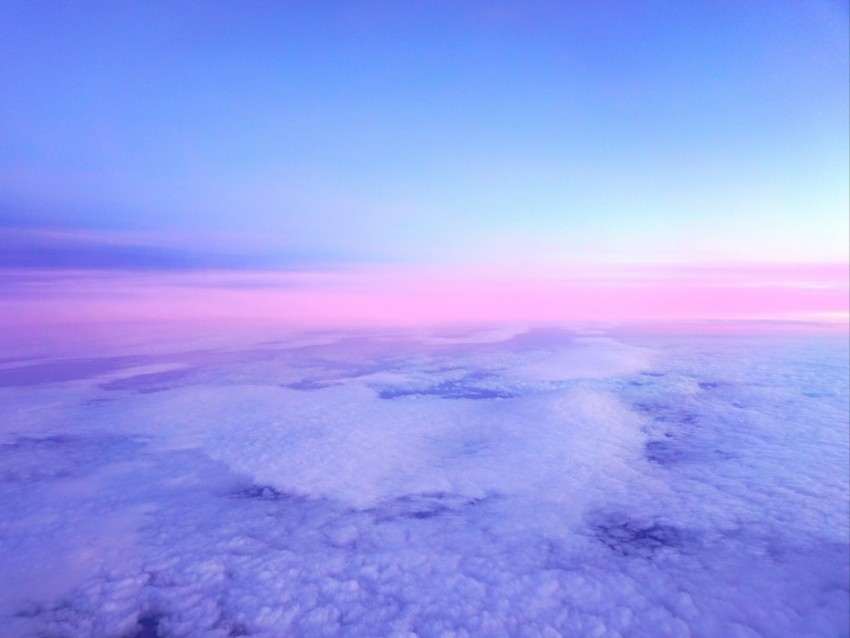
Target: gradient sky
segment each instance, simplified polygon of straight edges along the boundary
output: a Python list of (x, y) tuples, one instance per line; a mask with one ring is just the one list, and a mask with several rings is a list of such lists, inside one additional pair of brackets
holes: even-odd
[(407, 266), (569, 273), (580, 267), (665, 265), (671, 267), (776, 264), (847, 264), (850, 196), (848, 7), (845, 0), (794, 2), (43, 2), (7, 0), (0, 10), (0, 268), (121, 270), (250, 269), (304, 270)]

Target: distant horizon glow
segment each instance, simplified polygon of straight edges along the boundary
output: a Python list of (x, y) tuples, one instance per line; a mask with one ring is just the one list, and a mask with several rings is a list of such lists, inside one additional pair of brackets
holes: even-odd
[(530, 272), (467, 268), (377, 267), (291, 271), (186, 271), (182, 273), (24, 270), (5, 277), (7, 293), (0, 303), (4, 326), (42, 326), (60, 323), (148, 321), (171, 322), (250, 322), (285, 327), (419, 326), (458, 323), (539, 322), (658, 322), (755, 321), (816, 322), (840, 327), (848, 322), (848, 271), (843, 265), (774, 264), (754, 266), (650, 267), (577, 267), (571, 271)]

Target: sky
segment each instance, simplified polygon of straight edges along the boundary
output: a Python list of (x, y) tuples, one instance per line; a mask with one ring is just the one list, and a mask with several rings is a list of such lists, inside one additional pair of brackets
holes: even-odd
[[(168, 2), (8, 2), (0, 5), (0, 253), (4, 290), (19, 304), (21, 281), (53, 282), (75, 308), (95, 277), (112, 297), (141, 277), (170, 286), (194, 276), (193, 291), (259, 277), (263, 283), (238, 288), (287, 290), (325, 283), (310, 294), (333, 290), (360, 300), (381, 297), (368, 322), (387, 315), (401, 288), (425, 309), (437, 290), (442, 299), (432, 319), (530, 318), (761, 318), (773, 316), (846, 316), (850, 225), (850, 94), (847, 2)], [(630, 313), (621, 292), (638, 280), (659, 299), (650, 312)], [(603, 301), (551, 304), (552, 296), (576, 296), (575, 284)], [(461, 299), (491, 293), (474, 311), (462, 311)], [(756, 287), (774, 300), (754, 308), (748, 291)], [(707, 299), (725, 281), (721, 302)], [(343, 297), (321, 302), (339, 310)], [(339, 321), (356, 316), (330, 310)]]

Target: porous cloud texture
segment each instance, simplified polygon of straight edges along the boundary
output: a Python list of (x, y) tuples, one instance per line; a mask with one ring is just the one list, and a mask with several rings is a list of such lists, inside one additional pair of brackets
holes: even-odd
[(251, 346), (181, 347), (132, 345), (71, 355), (19, 354), (0, 362), (0, 632), (5, 636), (353, 636), (776, 636), (844, 636), (849, 632), (848, 343), (834, 337), (631, 337), (536, 329), (443, 334), (297, 334)]

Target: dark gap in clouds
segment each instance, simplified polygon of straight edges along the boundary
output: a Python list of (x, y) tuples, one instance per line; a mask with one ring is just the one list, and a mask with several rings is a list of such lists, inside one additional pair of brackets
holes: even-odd
[(163, 357), (137, 355), (127, 356), (80, 359), (67, 359), (44, 362), (3, 369), (0, 369), (0, 387), (18, 387), (31, 386), (90, 378), (124, 368), (159, 362)]
[(170, 389), (182, 384), (186, 378), (196, 371), (190, 368), (186, 368), (160, 372), (140, 374), (129, 377), (116, 379), (99, 384), (98, 388), (108, 391), (132, 391), (139, 394), (149, 394)]

